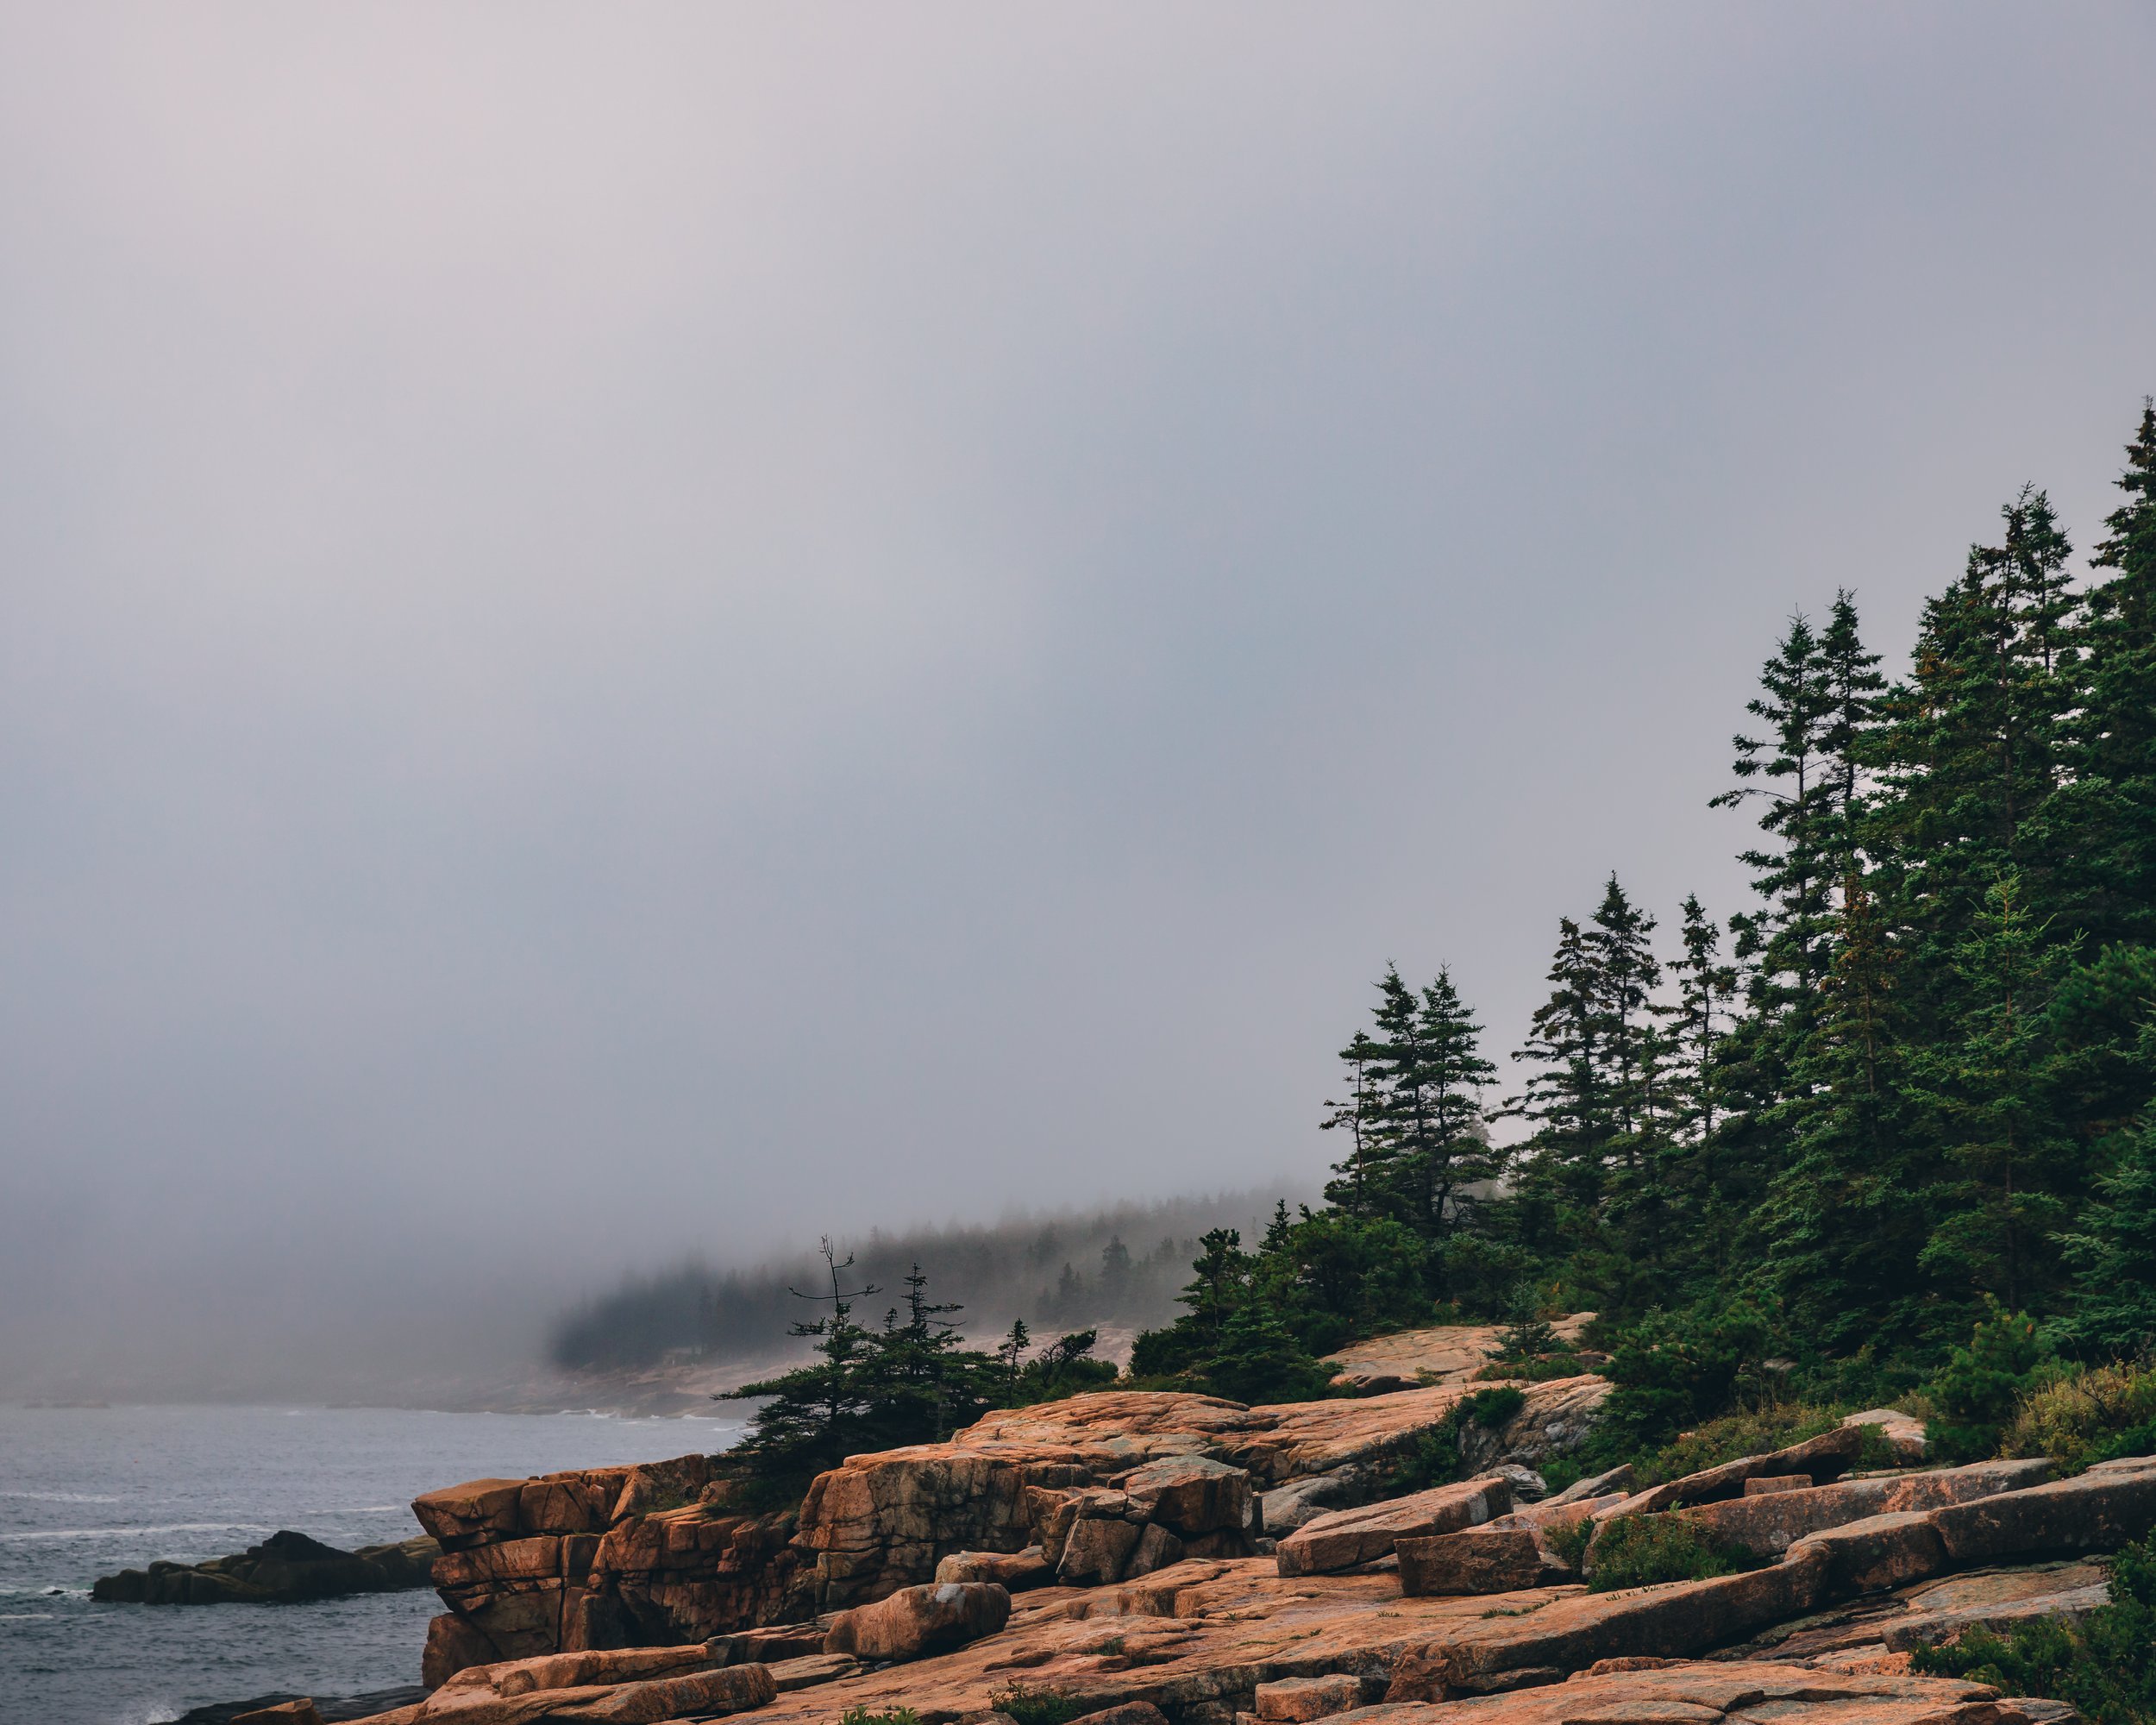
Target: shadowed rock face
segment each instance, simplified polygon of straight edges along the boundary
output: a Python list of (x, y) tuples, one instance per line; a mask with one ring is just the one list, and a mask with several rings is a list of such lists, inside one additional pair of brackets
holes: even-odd
[(1276, 1564), (1282, 1577), (1345, 1571), (1392, 1554), (1399, 1540), (1445, 1534), (1488, 1521), (1507, 1512), (1511, 1505), (1510, 1483), (1501, 1477), (1488, 1477), (1436, 1488), (1394, 1500), (1319, 1516), (1280, 1543)]
[(127, 1570), (96, 1581), (91, 1596), (102, 1603), (194, 1604), (231, 1603), (297, 1603), (365, 1593), (424, 1588), (429, 1583), (429, 1566), (441, 1550), (429, 1536), (345, 1552), (286, 1529), (245, 1552), (193, 1565), (154, 1562), (147, 1571)]

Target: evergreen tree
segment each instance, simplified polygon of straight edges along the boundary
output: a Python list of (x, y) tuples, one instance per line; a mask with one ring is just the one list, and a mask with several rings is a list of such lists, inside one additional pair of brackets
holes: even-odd
[(2136, 437), (2128, 447), (2128, 470), (2116, 482), (2128, 500), (2106, 518), (2107, 534), (2091, 558), (2092, 567), (2114, 572), (2088, 593), (2084, 659), (2074, 668), (2078, 709), (2070, 723), (2065, 756), (2074, 776), (2068, 824), (2072, 854), (2078, 860), (2077, 920), (2093, 943), (2156, 940), (2156, 406), (2146, 403)]
[(1534, 1122), (1523, 1177), (1531, 1186), (1542, 1187), (1577, 1216), (1590, 1216), (1602, 1196), (1605, 1149), (1616, 1132), (1614, 1099), (1609, 1094), (1602, 1044), (1601, 985), (1595, 952), (1576, 920), (1560, 918), (1558, 941), (1547, 978), (1552, 986), (1551, 995), (1532, 1015), (1530, 1037), (1514, 1057), (1536, 1063), (1521, 1095), (1507, 1102), (1504, 1113)]
[(1955, 1172), (1938, 1195), (1937, 1216), (1920, 1260), (1932, 1272), (1952, 1277), (1971, 1295), (1994, 1293), (2009, 1309), (2019, 1310), (2042, 1289), (2053, 1254), (2051, 1245), (2084, 1180), (2079, 1148), (2061, 1126), (2054, 1104), (2059, 1057), (2049, 1020), (2052, 998), (2071, 960), (2071, 950), (2047, 944), (2046, 925), (2032, 917), (2019, 873), (2009, 869), (1994, 882), (1976, 919), (1952, 957), (1958, 988), (1948, 1040), (1918, 1051), (1914, 1061), (1917, 1082), (1939, 1117), (1946, 1155)]
[(2134, 1357), (2156, 1350), (2156, 1123), (2132, 1133), (2116, 1164), (2096, 1182), (2098, 1201), (2090, 1206), (2078, 1230), (2062, 1236), (2060, 1243), (2074, 1273), (2075, 1298), (2071, 1310), (2053, 1328), (2060, 1343), (2085, 1356)]
[(1326, 1200), (1357, 1216), (1375, 1216), (1380, 1208), (1370, 1164), (1383, 1117), (1382, 1096), (1370, 1077), (1380, 1049), (1366, 1032), (1358, 1030), (1338, 1057), (1348, 1068), (1350, 1078), (1347, 1100), (1324, 1103), (1329, 1112), (1320, 1123), (1320, 1130), (1345, 1132), (1349, 1136), (1350, 1151), (1345, 1159), (1333, 1165), (1334, 1179), (1326, 1187)]

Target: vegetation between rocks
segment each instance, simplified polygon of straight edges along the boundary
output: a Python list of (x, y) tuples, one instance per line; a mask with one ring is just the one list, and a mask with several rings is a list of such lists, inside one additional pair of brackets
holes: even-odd
[(1670, 1515), (1625, 1515), (1604, 1525), (1595, 1546), (1593, 1571), (1588, 1581), (1591, 1591), (1607, 1591), (1673, 1581), (1702, 1579), (1758, 1568), (1771, 1561), (1733, 1543), (1716, 1538), (1695, 1524)]
[(2042, 1697), (2071, 1703), (2089, 1725), (2144, 1725), (2156, 1716), (2156, 1555), (2147, 1542), (2125, 1546), (2116, 1555), (2110, 1575), (2110, 1602), (2078, 1624), (2052, 1616), (2015, 1626), (2005, 1637), (1977, 1626), (1965, 1632), (1954, 1644), (1912, 1650), (1912, 1668), (1921, 1674), (1963, 1678), (1993, 1685), (2007, 1695)]
[(1016, 1682), (1008, 1688), (991, 1694), (991, 1708), (1013, 1720), (1016, 1725), (1066, 1725), (1087, 1709), (1078, 1698), (1050, 1690), (1031, 1687)]

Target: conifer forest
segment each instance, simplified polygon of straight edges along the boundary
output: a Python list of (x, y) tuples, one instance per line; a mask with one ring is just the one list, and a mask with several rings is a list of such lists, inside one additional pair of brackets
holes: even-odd
[[(1920, 1398), (1947, 1449), (1986, 1453), (2022, 1396), (2066, 1364), (2137, 1360), (2156, 1337), (2156, 408), (2145, 404), (2103, 530), (2080, 561), (2044, 492), (2025, 487), (1925, 610), (1898, 678), (1845, 590), (1821, 617), (1794, 616), (1765, 658), (1716, 804), (1740, 823), (1753, 897), (1743, 906), (1645, 905), (1612, 875), (1596, 900), (1557, 915), (1545, 1000), (1518, 1037), (1525, 1086), (1500, 1095), (1490, 1033), (1448, 975), (1378, 977), (1369, 1021), (1348, 1033), (1319, 1124), (1339, 1151), (1320, 1206), (1279, 1204), (1257, 1239), (1222, 1226), (1203, 1235), (1174, 1321), (1139, 1335), (1123, 1382), (1267, 1402), (1326, 1393), (1320, 1355), (1354, 1339), (1429, 1323), (1503, 1320), (1520, 1371), (1576, 1370), (1548, 1346), (1550, 1317), (1589, 1308), (1616, 1389), (1597, 1443), (1610, 1454), (1643, 1453), (1702, 1422)], [(1039, 1346), (1021, 1320), (997, 1351), (968, 1350), (917, 1264), (881, 1332), (850, 1314), (881, 1289), (848, 1284), (836, 1261), (819, 1314), (794, 1327), (818, 1348), (817, 1363), (741, 1391), (769, 1396), (742, 1458), (791, 1482), (851, 1449), (939, 1435), (991, 1405), (1039, 1399), (1109, 1381), (1086, 1331)]]

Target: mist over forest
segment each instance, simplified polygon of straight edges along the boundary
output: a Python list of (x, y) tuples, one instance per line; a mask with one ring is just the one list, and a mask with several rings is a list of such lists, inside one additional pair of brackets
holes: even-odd
[[(1254, 1239), (1276, 1204), (1315, 1195), (1284, 1182), (1234, 1192), (1011, 1216), (993, 1224), (953, 1224), (833, 1238), (839, 1261), (852, 1257), (846, 1288), (875, 1287), (880, 1292), (858, 1302), (862, 1315), (871, 1320), (897, 1302), (900, 1279), (917, 1264), (928, 1276), (931, 1295), (963, 1307), (953, 1318), (969, 1337), (986, 1338), (1019, 1319), (1042, 1335), (1094, 1326), (1138, 1330), (1171, 1320), (1201, 1235), (1216, 1227), (1235, 1228)], [(630, 1276), (611, 1291), (586, 1301), (557, 1320), (548, 1341), (551, 1361), (567, 1371), (608, 1371), (656, 1364), (670, 1358), (734, 1354), (748, 1358), (787, 1351), (789, 1327), (821, 1309), (802, 1297), (828, 1287), (828, 1270), (812, 1245), (794, 1256), (742, 1269), (692, 1258), (658, 1274)]]

